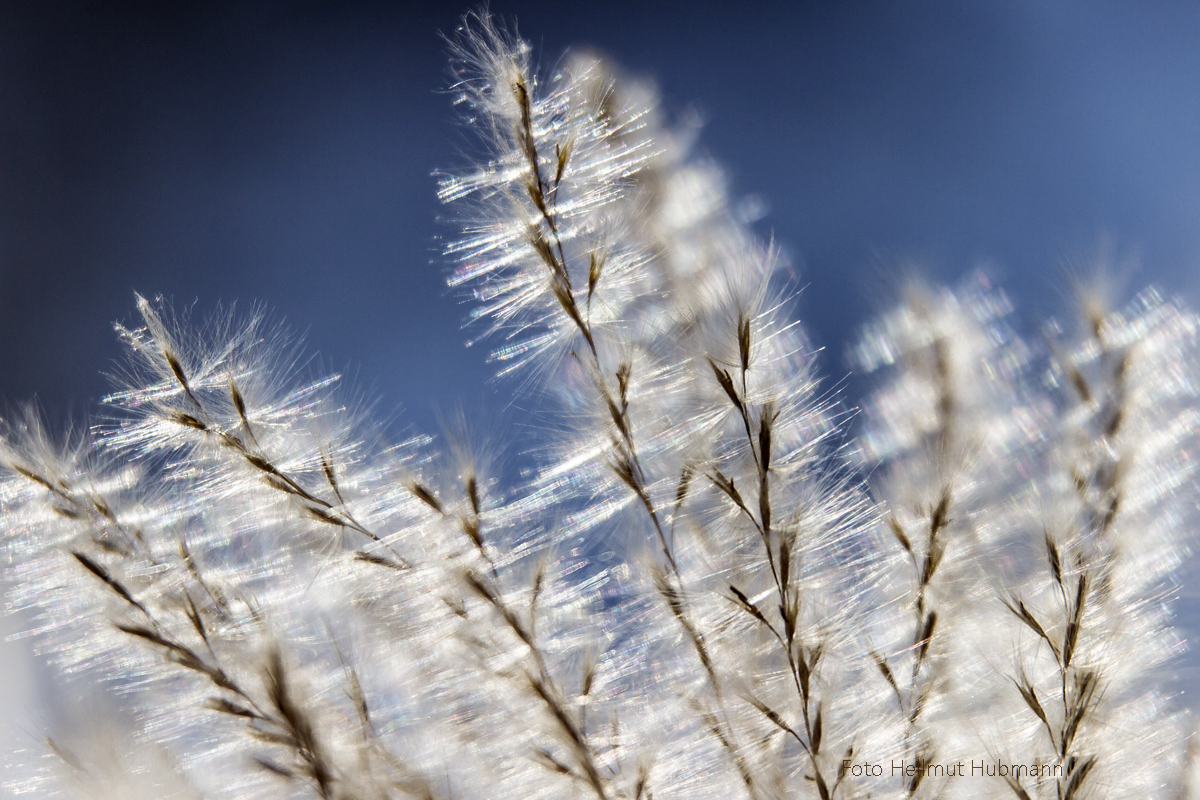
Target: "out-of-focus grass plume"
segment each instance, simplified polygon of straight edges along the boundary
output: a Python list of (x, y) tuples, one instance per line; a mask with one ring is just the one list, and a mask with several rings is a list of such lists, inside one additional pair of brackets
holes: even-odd
[(451, 282), (472, 305), (472, 334), (491, 343), (499, 371), (544, 420), (530, 468), (511, 483), (494, 467), (506, 459), (463, 432), (397, 441), (334, 376), (315, 375), (292, 336), (257, 309), (218, 311), (199, 324), (159, 299), (136, 298), (140, 324), (116, 329), (129, 355), (97, 421), (63, 434), (48, 432), (34, 409), (8, 415), (0, 442), (4, 566), (10, 604), (26, 615), (40, 650), (73, 685), (95, 685), (97, 711), (81, 722), (66, 715), (7, 759), (7, 790), (41, 796), (416, 798), (1049, 798), (1188, 797), (1190, 723), (1168, 680), (1184, 641), (1171, 630), (1174, 583), (1200, 518), (1196, 476), (1200, 318), (1150, 289), (1123, 308), (1081, 301), (1079, 321), (1019, 334), (1006, 295), (980, 273), (949, 289), (914, 284), (863, 333), (851, 359), (878, 383), (856, 418), (819, 382), (817, 354), (793, 316), (791, 272), (780, 249), (758, 239), (732, 207), (720, 169), (693, 150), (696, 127), (667, 119), (649, 82), (628, 77), (596, 53), (574, 52), (541, 74), (527, 42), (478, 12), (450, 39), (456, 101), (481, 141), (475, 163), (442, 176), (440, 195), (462, 231), (446, 248)]

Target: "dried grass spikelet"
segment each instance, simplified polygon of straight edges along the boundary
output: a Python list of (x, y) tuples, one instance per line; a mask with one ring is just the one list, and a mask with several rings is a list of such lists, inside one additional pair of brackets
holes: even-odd
[[(448, 249), (464, 262), (452, 282), (475, 282), (478, 311), (499, 333), (531, 336), (527, 349), (500, 353), (522, 357), (553, 345), (570, 351), (566, 358), (540, 356), (541, 381), (555, 375), (554, 396), (572, 415), (558, 448), (543, 454), (544, 468), (513, 507), (528, 518), (550, 512), (589, 532), (622, 530), (620, 547), (637, 551), (640, 531), (654, 556), (642, 590), (652, 592), (657, 631), (638, 632), (655, 640), (675, 636), (681, 644), (659, 655), (671, 664), (646, 666), (686, 674), (687, 701), (682, 705), (669, 696), (653, 698), (677, 743), (649, 766), (649, 787), (678, 774), (688, 752), (714, 751), (723, 786), (766, 798), (792, 774), (806, 774), (820, 797), (850, 791), (839, 779), (832, 748), (845, 749), (853, 705), (812, 693), (829, 688), (852, 647), (825, 590), (854, 584), (855, 567), (848, 549), (867, 507), (845, 477), (815, 468), (835, 426), (832, 409), (815, 395), (808, 346), (775, 285), (784, 263), (777, 250), (760, 246), (729, 210), (718, 171), (687, 154), (688, 132), (665, 129), (642, 84), (630, 84), (595, 55), (570, 58), (543, 95), (518, 47), (502, 69), (492, 62), (509, 40), (482, 22), (461, 41), (487, 52), (465, 62), (492, 70), (473, 82), (513, 93), (519, 113), (495, 117), (486, 163), (443, 184), (444, 199), (479, 198), (464, 211), (464, 238)], [(762, 693), (784, 712), (762, 712)], [(858, 595), (851, 589), (840, 609), (852, 608)], [(489, 215), (486, 229), (478, 223), (480, 203)], [(784, 715), (805, 731), (781, 728)], [(758, 596), (774, 584), (774, 600)]]
[(1042, 533), (1043, 568), (1033, 572), (1013, 595), (1024, 602), (1017, 682), (1030, 717), (1040, 721), (1040, 729), (1028, 734), (1027, 750), (1050, 751), (1063, 766), (1063, 775), (1025, 788), (1033, 796), (1159, 796), (1165, 786), (1180, 785), (1177, 771), (1184, 763), (1184, 732), (1162, 686), (1162, 666), (1180, 646), (1169, 627), (1170, 573), (1177, 568), (1189, 526), (1177, 524), (1196, 513), (1188, 495), (1195, 482), (1194, 468), (1177, 456), (1194, 450), (1197, 391), (1194, 382), (1198, 328), (1195, 316), (1150, 290), (1123, 311), (1110, 311), (1095, 302), (1084, 304), (1080, 338), (1057, 345), (1049, 376), (1059, 394), (1059, 409), (1042, 475), (1034, 488), (1039, 518), (1030, 519), (1029, 530)]
[[(399, 569), (404, 563), (395, 548), (365, 526), (402, 531), (413, 517), (413, 501), (382, 492), (398, 451), (386, 456), (360, 437), (368, 429), (325, 396), (328, 381), (295, 387), (288, 362), (276, 364), (281, 341), (264, 331), (257, 316), (240, 330), (223, 314), (201, 335), (162, 308), (139, 302), (146, 327), (123, 332), (133, 352), (125, 388), (112, 398), (126, 414), (63, 447), (53, 446), (33, 412), (5, 431), (0, 457), (5, 476), (6, 555), (16, 564), (17, 602), (38, 615), (47, 650), (68, 669), (107, 671), (143, 716), (144, 725), (158, 737), (212, 737), (214, 745), (191, 756), (190, 768), (244, 774), (243, 791), (251, 796), (279, 777), (334, 798), (356, 793), (376, 779), (395, 780), (396, 768), (383, 745), (363, 740), (351, 710), (323, 694), (346, 684), (346, 672), (330, 667), (336, 643), (316, 621), (326, 614), (343, 615), (356, 578), (336, 587), (324, 581), (336, 566), (356, 564), (355, 553)], [(262, 643), (274, 637), (305, 640), (305, 667), (284, 669), (288, 661)], [(259, 751), (249, 772), (244, 768), (248, 741)], [(288, 689), (297, 674), (306, 689), (300, 695)], [(364, 757), (376, 766), (361, 772)]]
[[(872, 656), (893, 697), (896, 752), (911, 762), (955, 764), (986, 753), (992, 721), (1006, 687), (996, 666), (995, 632), (1004, 612), (995, 594), (1016, 573), (1010, 521), (1009, 494), (1022, 480), (1018, 456), (1036, 447), (1037, 421), (1045, 412), (1025, 385), (1032, 352), (1006, 325), (1010, 303), (978, 272), (954, 290), (911, 286), (903, 304), (866, 329), (852, 356), (866, 371), (884, 371), (889, 380), (866, 401), (866, 426), (860, 438), (862, 463), (886, 467), (877, 480), (877, 496), (889, 507), (878, 537), (888, 565), (881, 599), (893, 605), (889, 621), (877, 633)], [(905, 796), (931, 797), (945, 791), (972, 797), (981, 788), (956, 776), (930, 778), (919, 771), (905, 779)]]

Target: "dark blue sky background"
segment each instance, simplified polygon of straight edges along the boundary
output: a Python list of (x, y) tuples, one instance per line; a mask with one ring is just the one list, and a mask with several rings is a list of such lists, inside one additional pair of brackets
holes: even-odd
[[(451, 108), (441, 31), (452, 31), (466, 5), (386, 3), (45, 3), (0, 5), (0, 398), (10, 402), (38, 396), (54, 416), (85, 411), (108, 389), (101, 373), (119, 353), (109, 324), (133, 316), (132, 292), (163, 293), (203, 314), (219, 301), (262, 301), (302, 332), (326, 366), (349, 373), (402, 422), (431, 430), (436, 406), (504, 406), (513, 386), (489, 384), (484, 348), (463, 348), (465, 308), (445, 290), (437, 237), (453, 234), (435, 200), (434, 170), (456, 167), (473, 142)], [(670, 110), (699, 109), (707, 121), (701, 146), (727, 167), (736, 193), (757, 195), (770, 206), (759, 230), (783, 242), (801, 271), (799, 311), (826, 354), (826, 373), (845, 375), (845, 344), (913, 266), (938, 281), (988, 262), (1017, 300), (1027, 324), (1067, 304), (1062, 258), (1091, 253), (1105, 235), (1142, 266), (1129, 270), (1128, 291), (1154, 281), (1173, 292), (1193, 292), (1200, 250), (1200, 6), (1194, 3), (1030, 2), (839, 2), (777, 5), (493, 2), (492, 12), (514, 18), (549, 66), (573, 42), (599, 46), (632, 70), (658, 78)]]

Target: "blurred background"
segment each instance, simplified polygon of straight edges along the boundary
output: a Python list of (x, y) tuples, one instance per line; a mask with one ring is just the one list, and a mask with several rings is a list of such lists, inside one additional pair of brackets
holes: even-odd
[[(37, 399), (57, 423), (95, 410), (119, 350), (110, 323), (134, 318), (133, 292), (167, 295), (202, 318), (219, 303), (263, 303), (303, 334), (325, 368), (346, 373), (402, 428), (434, 431), (439, 407), (481, 408), (519, 449), (526, 409), (510, 408), (512, 384), (493, 383), (484, 347), (464, 348), (466, 308), (445, 288), (442, 243), (454, 231), (435, 199), (434, 171), (457, 168), (475, 144), (451, 107), (444, 43), (468, 5), (395, 3), (174, 3), (0, 2), (0, 403)], [(799, 275), (798, 312), (824, 353), (824, 372), (831, 381), (847, 377), (846, 347), (861, 324), (887, 303), (904, 275), (945, 282), (983, 265), (1016, 300), (1019, 324), (1031, 332), (1046, 314), (1070, 312), (1069, 274), (1106, 248), (1124, 299), (1150, 282), (1194, 302), (1200, 282), (1200, 5), (1189, 2), (903, 2), (734, 4), (698, 2), (537, 3), (514, 0), (490, 5), (533, 42), (547, 71), (569, 44), (590, 44), (660, 83), (668, 111), (704, 119), (701, 147), (726, 166), (733, 192), (764, 212), (756, 228), (784, 245)], [(10, 677), (0, 681), (0, 706), (18, 709), (37, 689), (24, 664), (25, 639), (3, 644)], [(850, 378), (845, 397), (853, 404), (864, 385)], [(1185, 656), (1183, 675), (1195, 675), (1193, 652)]]

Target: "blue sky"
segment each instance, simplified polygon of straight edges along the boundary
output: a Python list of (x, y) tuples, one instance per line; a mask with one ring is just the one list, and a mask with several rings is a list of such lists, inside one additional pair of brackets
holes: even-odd
[[(463, 7), (368, 3), (210, 4), (182, 10), (149, 3), (6, 5), (0, 40), (0, 291), (0, 397), (11, 403), (37, 395), (54, 416), (87, 411), (108, 388), (102, 373), (119, 353), (109, 324), (133, 316), (132, 291), (166, 295), (202, 316), (219, 301), (263, 302), (303, 333), (323, 365), (350, 375), (402, 423), (434, 427), (434, 409), (459, 402), (495, 408), (507, 404), (512, 386), (491, 384), (483, 348), (463, 348), (465, 308), (444, 289), (439, 240), (454, 233), (434, 199), (433, 171), (458, 166), (473, 142), (450, 105), (442, 32), (451, 32)], [(1200, 256), (1200, 6), (1182, 3), (795, 3), (739, 8), (723, 3), (558, 4), (514, 2), (491, 5), (537, 45), (547, 68), (569, 44), (588, 43), (660, 82), (669, 110), (700, 113), (707, 122), (700, 146), (727, 167), (735, 193), (760, 197), (769, 209), (758, 229), (782, 242), (799, 269), (799, 312), (826, 353), (827, 374), (846, 375), (845, 347), (859, 325), (887, 302), (902, 273), (949, 280), (986, 263), (1016, 298), (1025, 325), (1068, 305), (1063, 259), (1091, 254), (1107, 238), (1126, 266), (1129, 293), (1152, 281), (1172, 292), (1193, 293)]]

